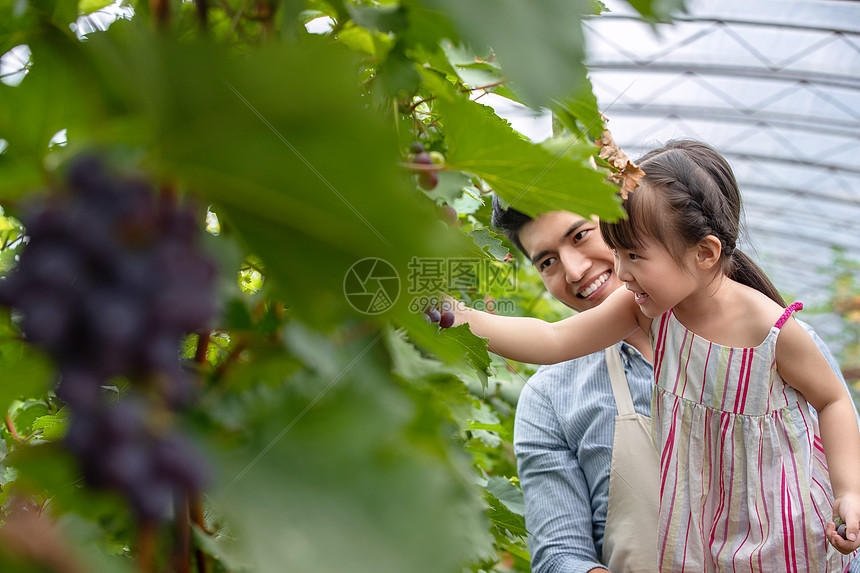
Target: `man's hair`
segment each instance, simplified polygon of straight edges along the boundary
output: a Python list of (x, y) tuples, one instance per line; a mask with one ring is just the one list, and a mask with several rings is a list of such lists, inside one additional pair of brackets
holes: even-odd
[(506, 208), (502, 206), (501, 202), (498, 196), (494, 194), (492, 201), (492, 208), (493, 208), (491, 221), (492, 225), (501, 230), (511, 243), (524, 254), (529, 258), (530, 255), (524, 248), (519, 238), (519, 234), (522, 227), (527, 223), (533, 220), (531, 217), (511, 207)]

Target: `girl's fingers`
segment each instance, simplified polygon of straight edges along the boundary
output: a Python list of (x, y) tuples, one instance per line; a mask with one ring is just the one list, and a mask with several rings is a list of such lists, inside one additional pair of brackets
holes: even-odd
[[(839, 551), (844, 554), (848, 554), (852, 552), (860, 546), (860, 535), (858, 535), (858, 524), (854, 522), (853, 527), (853, 531), (843, 523), (838, 526), (832, 521), (827, 523), (826, 532), (826, 536), (830, 543)], [(841, 536), (839, 530), (843, 528), (847, 536)], [(846, 537), (853, 533), (855, 539), (851, 540)], [(840, 518), (839, 522), (843, 521)]]
[(841, 524), (837, 523), (837, 533), (844, 539), (851, 542), (857, 541), (860, 536), (860, 514), (849, 504), (845, 504), (841, 506), (840, 517), (843, 517), (842, 523), (846, 526), (844, 528), (840, 527)]

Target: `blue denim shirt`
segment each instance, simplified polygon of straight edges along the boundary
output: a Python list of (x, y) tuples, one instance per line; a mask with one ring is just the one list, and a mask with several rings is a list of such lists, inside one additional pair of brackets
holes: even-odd
[[(582, 573), (601, 566), (602, 546), (608, 500), (609, 474), (614, 434), (614, 421), (617, 411), (603, 351), (574, 360), (542, 367), (531, 377), (520, 395), (515, 418), (514, 443), (519, 476), (525, 495), (526, 526), (530, 533), (529, 543), (533, 573)], [(623, 342), (618, 344), (635, 409), (640, 414), (650, 416), (650, 403), (654, 386), (652, 365), (633, 347)], [(811, 334), (833, 368), (842, 379), (837, 363), (822, 341), (807, 324), (798, 321)], [(860, 572), (860, 557), (851, 562), (850, 572)]]

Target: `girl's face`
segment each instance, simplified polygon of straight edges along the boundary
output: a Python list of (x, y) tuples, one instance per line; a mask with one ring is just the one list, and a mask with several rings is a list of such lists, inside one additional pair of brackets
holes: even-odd
[(636, 302), (644, 315), (650, 318), (656, 318), (671, 309), (702, 288), (698, 275), (695, 271), (695, 248), (691, 247), (684, 252), (680, 262), (661, 245), (649, 240), (643, 248), (633, 251), (622, 249), (615, 250), (615, 266), (618, 277), (634, 295)]

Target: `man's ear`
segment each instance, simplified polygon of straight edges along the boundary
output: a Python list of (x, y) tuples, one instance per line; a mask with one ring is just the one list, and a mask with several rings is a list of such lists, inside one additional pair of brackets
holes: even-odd
[(708, 235), (697, 244), (696, 249), (696, 265), (702, 270), (709, 270), (720, 263), (722, 249), (720, 240), (713, 235)]

